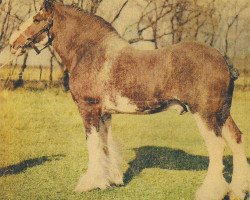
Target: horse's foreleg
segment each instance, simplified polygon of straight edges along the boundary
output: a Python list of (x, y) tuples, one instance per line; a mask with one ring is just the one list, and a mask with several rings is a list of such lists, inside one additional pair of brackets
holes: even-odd
[(112, 184), (119, 185), (123, 185), (123, 175), (120, 170), (120, 167), (121, 157), (118, 150), (117, 146), (114, 141), (112, 136), (111, 125), (111, 118), (108, 118), (106, 121), (106, 126), (108, 130), (108, 139), (107, 144), (108, 142), (109, 158), (109, 170), (110, 180)]
[(88, 114), (89, 115), (83, 116), (86, 131), (87, 145), (89, 156), (88, 168), (86, 173), (81, 177), (77, 186), (75, 190), (77, 192), (83, 192), (91, 190), (96, 188), (105, 189), (110, 187), (109, 169), (110, 165), (109, 160), (109, 152), (107, 142), (107, 136), (108, 130), (106, 126), (106, 121), (101, 118), (101, 116)]
[(245, 198), (245, 194), (246, 192), (250, 192), (250, 168), (248, 163), (247, 160), (244, 147), (244, 143), (243, 136), (241, 132), (233, 120), (231, 116), (229, 116), (229, 117), (224, 125), (222, 129), (222, 134), (226, 141), (228, 145), (231, 149), (233, 154), (233, 166), (234, 164), (232, 181), (230, 185), (231, 192), (231, 196), (236, 196), (237, 199), (243, 199)]
[(209, 165), (207, 174), (204, 181), (202, 185), (199, 189), (196, 194), (196, 200), (222, 200), (227, 193), (228, 191), (228, 185), (223, 176), (223, 156), (225, 145), (225, 143), (222, 137), (218, 136), (216, 136), (215, 131), (211, 130), (208, 126), (206, 120), (201, 117), (197, 114), (195, 114), (195, 118), (197, 122), (200, 131), (205, 141), (206, 146), (207, 146), (209, 157)]

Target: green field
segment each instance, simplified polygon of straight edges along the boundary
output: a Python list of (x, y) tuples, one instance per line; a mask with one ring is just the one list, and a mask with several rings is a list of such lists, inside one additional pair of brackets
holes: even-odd
[[(45, 199), (101, 199), (144, 199), (191, 200), (205, 176), (208, 163), (207, 152), (194, 120), (190, 113), (180, 117), (174, 110), (149, 116), (121, 115), (115, 115), (113, 119), (113, 135), (120, 145), (123, 158), (122, 169), (125, 175), (125, 186), (102, 191), (98, 190), (76, 195), (73, 191), (81, 173), (86, 170), (88, 157), (85, 141), (85, 136), (81, 120), (76, 107), (69, 94), (56, 89), (51, 89), (43, 91), (29, 91), (22, 89), (15, 91), (1, 91), (0, 96), (0, 199), (26, 200)], [(235, 95), (232, 110), (232, 114), (240, 129), (245, 133), (247, 154), (250, 158), (250, 125), (249, 121), (250, 105), (250, 92), (237, 91)], [(224, 173), (225, 177), (230, 180), (232, 168), (232, 159), (227, 149), (225, 160), (226, 167)]]

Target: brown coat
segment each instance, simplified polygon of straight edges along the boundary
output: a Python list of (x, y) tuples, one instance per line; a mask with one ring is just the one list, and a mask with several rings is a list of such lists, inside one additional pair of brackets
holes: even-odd
[[(117, 95), (129, 99), (128, 103), (134, 106), (134, 112), (130, 111), (128, 113), (154, 113), (165, 109), (173, 103), (181, 105), (183, 109), (187, 109), (193, 113), (199, 112), (208, 122), (210, 127), (216, 129), (219, 134), (221, 126), (229, 115), (233, 85), (227, 64), (223, 56), (215, 49), (205, 45), (194, 42), (186, 42), (171, 46), (160, 50), (144, 51), (135, 49), (124, 41), (109, 24), (99, 17), (80, 11), (72, 7), (55, 4), (54, 19), (54, 25), (52, 31), (54, 38), (53, 46), (59, 54), (71, 73), (70, 82), (71, 93), (78, 105), (83, 115), (89, 115), (93, 107), (98, 107), (99, 111), (98, 115), (105, 113), (115, 113), (126, 112), (126, 109), (122, 110), (116, 109), (117, 99)], [(113, 104), (112, 109), (104, 105), (105, 97)], [(105, 74), (106, 78), (101, 74), (106, 70)], [(79, 30), (74, 33), (73, 30)]]

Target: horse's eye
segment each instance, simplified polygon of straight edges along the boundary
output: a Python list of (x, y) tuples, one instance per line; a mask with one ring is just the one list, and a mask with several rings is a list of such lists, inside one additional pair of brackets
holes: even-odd
[(40, 22), (38, 19), (34, 19), (33, 21), (36, 25), (37, 24)]

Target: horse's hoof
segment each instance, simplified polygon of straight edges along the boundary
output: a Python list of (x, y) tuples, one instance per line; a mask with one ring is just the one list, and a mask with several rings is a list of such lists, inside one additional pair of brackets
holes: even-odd
[(117, 185), (115, 186), (120, 186), (124, 185), (123, 178), (123, 176), (119, 173), (116, 174), (110, 177), (112, 184)]
[[(246, 192), (242, 191), (230, 191), (229, 194), (230, 200), (246, 200)], [(248, 197), (247, 200), (249, 199)]]
[(241, 175), (234, 177), (232, 183), (230, 185), (230, 200), (234, 198), (236, 200), (250, 200), (249, 194), (250, 192), (250, 168), (246, 169), (248, 170), (243, 171), (243, 173)]
[(203, 183), (201, 187), (200, 187), (196, 193), (195, 200), (222, 200), (227, 194), (229, 189), (228, 186), (227, 182), (223, 179), (219, 180), (221, 181), (217, 180), (216, 182), (209, 182), (207, 181)]
[(242, 200), (240, 198), (236, 196), (233, 192), (229, 192), (229, 196), (228, 194), (230, 200)]
[(81, 193), (90, 191), (95, 189), (99, 189), (103, 190), (111, 187), (109, 181), (104, 178), (94, 176), (87, 173), (87, 174), (81, 176), (81, 177), (74, 191), (78, 193)]

